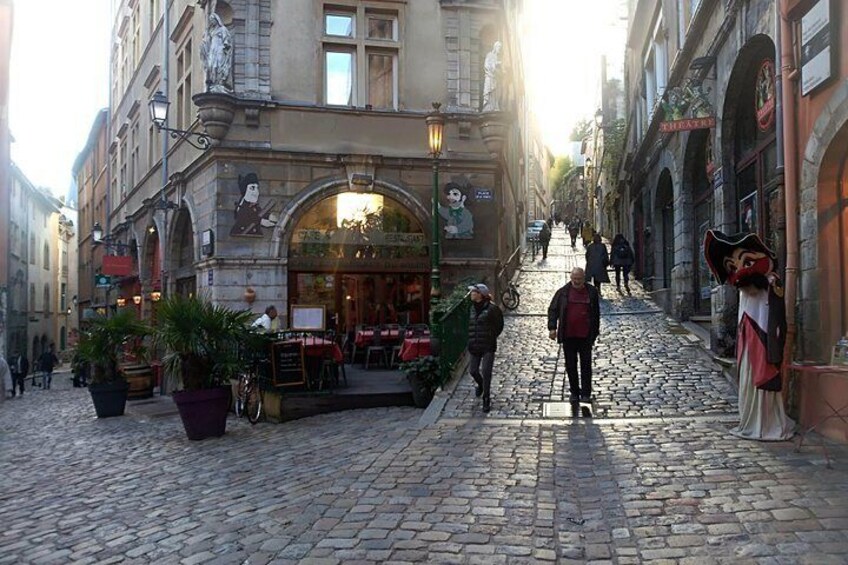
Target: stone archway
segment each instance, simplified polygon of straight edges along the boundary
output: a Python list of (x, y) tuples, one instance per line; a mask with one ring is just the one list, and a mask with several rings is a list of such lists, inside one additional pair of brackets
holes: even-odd
[(693, 221), (693, 228), (690, 232), (689, 240), (686, 245), (691, 246), (693, 258), (689, 292), (692, 293), (692, 312), (696, 315), (710, 316), (711, 310), (711, 275), (707, 266), (703, 251), (703, 243), (706, 230), (714, 227), (713, 194), (713, 187), (708, 167), (711, 163), (708, 154), (712, 130), (697, 130), (690, 134), (686, 144), (683, 175), (684, 194), (688, 195), (685, 212)]
[(654, 222), (655, 248), (654, 275), (655, 282), (653, 289), (670, 289), (674, 264), (674, 185), (672, 180), (671, 171), (665, 167), (660, 173), (655, 192), (653, 216)]

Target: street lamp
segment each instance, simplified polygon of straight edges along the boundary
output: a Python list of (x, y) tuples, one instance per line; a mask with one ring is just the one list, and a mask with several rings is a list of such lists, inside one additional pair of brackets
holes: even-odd
[(170, 103), (167, 98), (161, 91), (157, 91), (151, 98), (148, 103), (150, 116), (151, 120), (160, 131), (165, 131), (170, 133), (171, 138), (176, 139), (183, 139), (192, 146), (201, 150), (206, 150), (210, 146), (211, 140), (208, 135), (202, 133), (170, 128), (166, 126)]
[(431, 322), (435, 322), (434, 313), (434, 308), (440, 296), (440, 235), (438, 218), (439, 168), (439, 158), (441, 154), (445, 121), (444, 115), (440, 111), (441, 103), (432, 102), (433, 111), (427, 115), (426, 122), (428, 133), (428, 139), (429, 153), (433, 159), (432, 228), (431, 280), (430, 305)]

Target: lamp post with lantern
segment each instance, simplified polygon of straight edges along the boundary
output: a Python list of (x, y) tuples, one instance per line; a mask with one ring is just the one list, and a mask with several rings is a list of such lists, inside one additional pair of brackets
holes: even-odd
[(445, 121), (444, 115), (440, 111), (441, 103), (433, 102), (433, 111), (426, 116), (426, 122), (428, 133), (428, 139), (429, 153), (432, 157), (433, 177), (432, 210), (432, 243), (431, 266), (430, 313), (431, 323), (435, 323), (434, 308), (441, 295), (440, 272), (440, 252), (439, 207), (439, 160), (442, 150), (443, 136)]

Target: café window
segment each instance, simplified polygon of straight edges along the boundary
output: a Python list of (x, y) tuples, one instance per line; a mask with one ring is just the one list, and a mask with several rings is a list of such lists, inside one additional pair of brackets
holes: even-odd
[(294, 258), (321, 258), (359, 262), (381, 259), (396, 259), (426, 257), (428, 253), (426, 237), (421, 224), (399, 203), (381, 194), (345, 192), (328, 198), (318, 203), (301, 218), (293, 232), (290, 256)]

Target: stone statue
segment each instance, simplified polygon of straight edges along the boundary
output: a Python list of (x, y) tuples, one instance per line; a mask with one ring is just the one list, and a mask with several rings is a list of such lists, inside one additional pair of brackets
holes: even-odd
[(482, 112), (500, 111), (500, 100), (499, 81), (502, 70), (502, 63), (500, 55), (502, 45), (500, 41), (495, 41), (490, 52), (486, 56), (484, 62), (484, 73), (482, 107)]
[(216, 13), (209, 13), (207, 28), (201, 44), (201, 56), (204, 66), (206, 77), (207, 92), (223, 92), (228, 93), (232, 91), (231, 75), (233, 56), (233, 52), (231, 34)]

